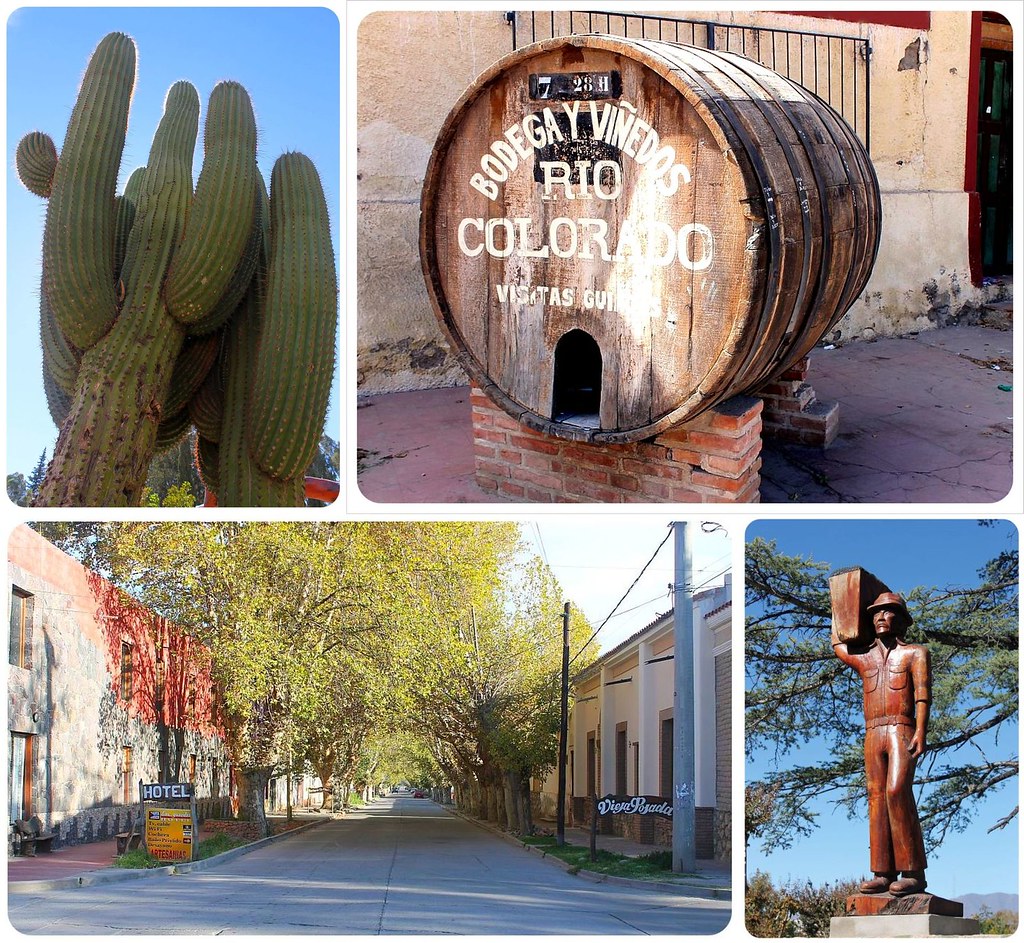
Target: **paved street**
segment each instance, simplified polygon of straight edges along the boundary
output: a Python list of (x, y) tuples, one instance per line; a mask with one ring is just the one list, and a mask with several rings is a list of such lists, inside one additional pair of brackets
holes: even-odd
[(576, 877), (423, 799), (391, 798), (376, 801), (367, 810), (321, 825), (210, 869), (177, 876), (155, 876), (135, 881), (9, 895), (9, 918), (16, 929), (27, 933), (64, 934), (238, 934), (243, 933), (310, 934), (710, 934), (722, 930), (730, 918), (730, 903), (682, 898), (660, 891), (593, 883)]

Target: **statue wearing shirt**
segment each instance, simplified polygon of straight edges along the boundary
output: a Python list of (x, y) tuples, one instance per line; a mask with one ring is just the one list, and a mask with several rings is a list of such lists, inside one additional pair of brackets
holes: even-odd
[(875, 876), (862, 884), (860, 889), (865, 894), (889, 893), (900, 896), (921, 892), (925, 887), (926, 858), (920, 822), (912, 789), (916, 762), (925, 751), (931, 693), (930, 659), (926, 646), (904, 642), (902, 636), (913, 621), (901, 595), (885, 591), (868, 607), (875, 638), (867, 644), (840, 641), (833, 623), (832, 643), (835, 654), (862, 677), (864, 696), (865, 736), (864, 746), (868, 799), (871, 869)]

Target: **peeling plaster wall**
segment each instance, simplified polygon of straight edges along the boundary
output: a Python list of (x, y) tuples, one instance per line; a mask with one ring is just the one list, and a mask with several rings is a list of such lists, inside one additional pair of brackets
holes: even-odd
[[(358, 210), (358, 386), (362, 394), (453, 385), (466, 380), (438, 329), (423, 281), (417, 248), (420, 189), (434, 140), (447, 113), (480, 72), (511, 50), (510, 30), (501, 11), (484, 12), (376, 12), (360, 22), (357, 42)], [(827, 339), (840, 342), (938, 327), (974, 315), (985, 299), (985, 292), (971, 284), (968, 253), (968, 194), (964, 192), (971, 19), (970, 12), (933, 11), (929, 31), (775, 13), (672, 11), (666, 15), (869, 38), (871, 46), (871, 150), (883, 197), (883, 229), (879, 258), (865, 291)]]
[(423, 280), (419, 258), (419, 201), (427, 163), (441, 124), (458, 99), (482, 71), (511, 50), (511, 30), (502, 12), (376, 12), (358, 24), (357, 75), (358, 173), (357, 177), (358, 327), (358, 387), (364, 393), (457, 385), (467, 380), (438, 328)]

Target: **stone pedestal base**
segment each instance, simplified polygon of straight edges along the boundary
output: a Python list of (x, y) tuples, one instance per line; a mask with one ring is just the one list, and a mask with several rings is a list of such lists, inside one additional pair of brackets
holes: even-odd
[(819, 402), (813, 389), (806, 381), (809, 364), (808, 358), (804, 357), (777, 380), (756, 391), (754, 395), (762, 398), (764, 402), (762, 421), (765, 436), (780, 441), (826, 448), (834, 442), (839, 430), (839, 404), (835, 402)]
[(963, 904), (927, 893), (913, 894), (898, 897), (886, 894), (858, 894), (848, 897), (846, 903), (847, 916), (831, 918), (830, 937), (867, 937), (876, 939), (889, 937), (966, 936), (980, 933), (980, 927), (976, 920), (963, 918)]
[(855, 916), (833, 917), (830, 922), (830, 938), (904, 938), (938, 936), (962, 937), (980, 934), (980, 927), (978, 921), (970, 918), (954, 917), (935, 914), (880, 914), (872, 916)]
[(651, 439), (633, 443), (592, 445), (557, 438), (531, 429), (512, 418), (473, 385), (471, 392), (476, 482), (484, 491), (504, 497), (534, 502), (690, 502), (755, 502), (759, 501), (762, 401), (751, 397), (735, 397), (687, 422)]

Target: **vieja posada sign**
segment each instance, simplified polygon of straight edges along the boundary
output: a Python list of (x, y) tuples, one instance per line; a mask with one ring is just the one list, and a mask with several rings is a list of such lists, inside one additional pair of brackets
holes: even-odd
[(608, 795), (597, 802), (598, 815), (617, 814), (661, 815), (671, 817), (673, 810), (672, 802), (662, 801), (652, 801), (642, 796), (618, 796)]

